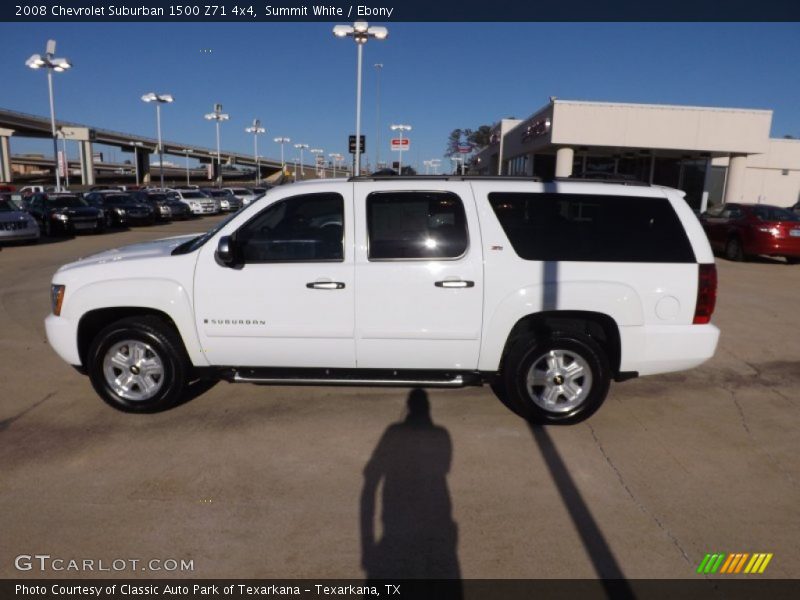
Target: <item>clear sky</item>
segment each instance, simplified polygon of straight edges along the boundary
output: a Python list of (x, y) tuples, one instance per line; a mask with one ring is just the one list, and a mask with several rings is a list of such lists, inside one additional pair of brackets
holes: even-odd
[[(411, 149), (404, 157), (404, 164), (442, 157), (450, 130), (489, 124), (503, 117), (526, 118), (553, 96), (565, 99), (656, 103), (773, 109), (772, 136), (800, 135), (800, 24), (660, 24), (388, 23), (389, 39), (365, 46), (362, 124), (369, 162), (375, 163), (376, 75), (373, 65), (381, 62), (381, 160), (387, 160), (390, 123), (412, 124)], [(214, 147), (214, 126), (202, 118), (219, 101), (232, 119), (222, 125), (222, 149), (252, 153), (252, 137), (243, 131), (257, 116), (268, 131), (259, 141), (261, 155), (279, 157), (279, 148), (271, 139), (281, 135), (332, 152), (347, 153), (347, 135), (354, 133), (356, 50), (352, 40), (335, 39), (331, 33), (332, 23), (157, 24), (0, 24), (0, 107), (41, 115), (49, 114), (46, 76), (23, 65), (30, 54), (43, 52), (47, 38), (58, 40), (58, 55), (71, 59), (75, 68), (56, 77), (56, 117), (98, 127), (155, 137), (155, 109), (139, 100), (145, 92), (172, 93), (176, 102), (162, 110), (164, 138), (192, 146)], [(49, 151), (47, 143), (12, 139), (12, 152)]]

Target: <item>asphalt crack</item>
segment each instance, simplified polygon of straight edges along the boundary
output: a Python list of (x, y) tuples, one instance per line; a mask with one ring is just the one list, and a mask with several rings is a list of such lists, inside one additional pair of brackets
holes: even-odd
[(17, 414), (4, 420), (0, 421), (0, 433), (4, 432), (8, 427), (42, 404), (50, 398), (54, 396), (57, 392), (50, 392)]
[(616, 475), (619, 483), (639, 510), (653, 521), (658, 527), (671, 541), (680, 553), (686, 563), (689, 565), (693, 564), (690, 558), (675, 535), (669, 529), (659, 518), (644, 505), (633, 492), (625, 480), (621, 472), (614, 463), (604, 448), (591, 424), (587, 423), (593, 439), (600, 452)]

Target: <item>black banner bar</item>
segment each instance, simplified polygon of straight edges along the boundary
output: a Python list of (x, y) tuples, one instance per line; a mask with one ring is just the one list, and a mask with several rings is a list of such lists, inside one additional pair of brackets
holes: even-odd
[(726, 578), (699, 578), (691, 580), (396, 580), (367, 581), (359, 580), (251, 580), (247, 579), (179, 580), (117, 580), (113, 579), (13, 580), (0, 580), (0, 597), (4, 600), (30, 599), (47, 600), (85, 600), (91, 598), (102, 600), (160, 599), (187, 600), (237, 600), (258, 598), (314, 600), (344, 598), (378, 598), (398, 600), (497, 600), (527, 600), (596, 599), (689, 600), (711, 598), (723, 600), (794, 600), (800, 596), (800, 580), (767, 580), (749, 576)]
[(356, 20), (406, 22), (441, 22), (445, 21), (480, 22), (542, 22), (551, 21), (574, 22), (648, 22), (671, 21), (700, 22), (763, 22), (800, 21), (800, 3), (787, 0), (673, 0), (669, 2), (651, 2), (639, 0), (571, 0), (567, 2), (544, 2), (512, 0), (394, 0), (379, 0), (361, 3), (322, 0), (318, 2), (290, 0), (273, 3), (268, 0), (261, 2), (216, 0), (197, 3), (192, 0), (175, 1), (167, 0), (48, 0), (44, 2), (17, 0), (0, 6), (0, 20), (16, 22), (87, 22), (91, 21), (186, 22), (274, 22), (278, 21), (313, 22), (350, 22)]

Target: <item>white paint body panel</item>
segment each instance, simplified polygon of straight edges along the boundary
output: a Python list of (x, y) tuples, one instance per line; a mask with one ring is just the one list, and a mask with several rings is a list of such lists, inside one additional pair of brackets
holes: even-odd
[[(357, 184), (355, 193), (356, 235), (355, 245), (356, 265), (356, 346), (358, 367), (363, 368), (442, 369), (473, 370), (477, 368), (480, 347), (483, 274), (480, 231), (474, 202), (469, 184), (462, 182), (430, 181), (397, 181), (393, 185), (385, 182)], [(469, 245), (463, 257), (451, 260), (389, 260), (371, 261), (368, 257), (368, 246), (366, 222), (366, 198), (371, 192), (388, 191), (445, 191), (455, 193), (462, 200), (468, 223)], [(471, 281), (475, 286), (467, 288), (452, 288), (436, 287), (435, 282), (449, 279)]]

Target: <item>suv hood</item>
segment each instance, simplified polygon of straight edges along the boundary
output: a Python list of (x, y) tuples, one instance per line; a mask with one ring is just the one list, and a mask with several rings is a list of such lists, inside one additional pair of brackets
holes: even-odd
[(202, 234), (196, 233), (134, 244), (105, 251), (82, 258), (77, 261), (65, 265), (60, 268), (58, 272), (94, 265), (133, 260), (169, 256), (175, 247)]

